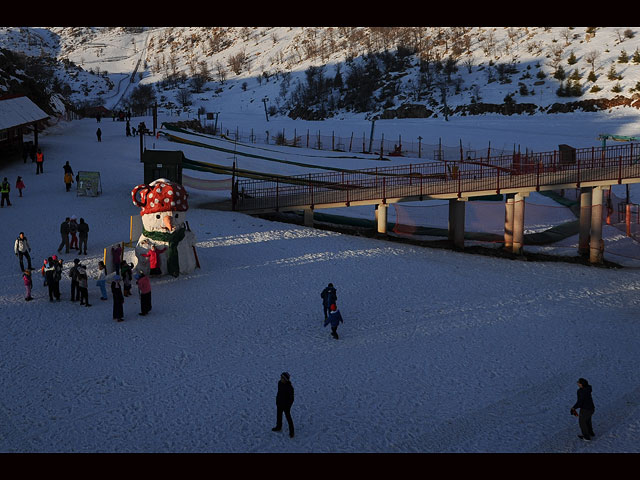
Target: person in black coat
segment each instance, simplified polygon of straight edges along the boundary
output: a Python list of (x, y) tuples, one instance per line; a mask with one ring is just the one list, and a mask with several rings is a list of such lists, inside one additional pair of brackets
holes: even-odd
[(329, 283), (327, 287), (325, 287), (321, 293), (321, 297), (323, 301), (324, 318), (327, 319), (329, 309), (331, 305), (337, 303), (337, 293), (332, 283)]
[[(595, 410), (594, 403), (592, 397), (592, 388), (586, 379), (580, 378), (577, 383), (579, 387), (577, 391), (577, 401), (571, 409), (571, 414), (579, 417), (579, 424), (581, 429), (582, 435), (578, 435), (578, 437), (589, 442), (595, 434), (593, 431), (591, 418)], [(579, 415), (576, 409), (580, 409)]]
[(61, 253), (62, 248), (65, 247), (65, 253), (69, 253), (69, 249), (70, 245), (69, 241), (70, 225), (70, 217), (66, 217), (64, 222), (62, 222), (60, 226), (61, 242), (58, 248), (58, 253)]
[(79, 222), (80, 222), (77, 226), (78, 235), (79, 241), (78, 249), (80, 254), (87, 255), (87, 246), (89, 227), (87, 223), (85, 223), (84, 219), (80, 218)]
[(113, 319), (119, 322), (124, 320), (123, 315), (124, 317), (123, 308), (124, 298), (122, 290), (120, 284), (121, 277), (119, 275), (115, 275), (111, 284), (111, 288), (113, 300)]
[(271, 431), (280, 431), (282, 428), (282, 414), (285, 414), (288, 424), (290, 438), (294, 437), (294, 426), (290, 411), (292, 405), (294, 401), (294, 389), (290, 380), (290, 374), (287, 372), (283, 372), (279, 381), (276, 399), (277, 413), (277, 424)]

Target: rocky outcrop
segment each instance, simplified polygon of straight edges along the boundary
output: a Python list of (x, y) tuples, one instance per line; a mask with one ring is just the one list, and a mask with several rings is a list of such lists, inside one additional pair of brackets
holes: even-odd
[(427, 118), (435, 113), (424, 105), (418, 104), (405, 104), (395, 109), (387, 109), (383, 111), (379, 118), (382, 119), (392, 119), (396, 118), (400, 119), (405, 118)]
[[(640, 94), (636, 93), (629, 97), (619, 95), (612, 98), (591, 99), (568, 102), (557, 102), (547, 106), (541, 106), (531, 103), (524, 103), (508, 102), (500, 104), (485, 103), (477, 102), (465, 105), (461, 105), (449, 110), (449, 115), (458, 115), (462, 116), (473, 115), (480, 115), (490, 113), (505, 115), (531, 115), (537, 113), (569, 113), (577, 111), (590, 112), (602, 111), (621, 106), (640, 109)], [(428, 118), (437, 113), (429, 109), (425, 105), (415, 104), (405, 104), (395, 109), (386, 109), (377, 117), (381, 119)], [(440, 110), (437, 114), (443, 114)]]

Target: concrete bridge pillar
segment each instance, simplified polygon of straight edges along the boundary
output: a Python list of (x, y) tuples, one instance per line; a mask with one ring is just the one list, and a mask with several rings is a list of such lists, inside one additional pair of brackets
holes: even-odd
[(313, 209), (311, 208), (305, 208), (304, 211), (304, 226), (311, 227), (315, 226), (314, 225), (313, 213)]
[(514, 194), (506, 194), (505, 211), (505, 217), (504, 240), (504, 248), (508, 251), (512, 251), (513, 245), (513, 232), (514, 210)]
[(525, 204), (525, 198), (529, 193), (516, 193), (514, 198), (513, 211), (513, 237), (512, 252), (516, 254), (521, 254), (522, 252), (524, 237), (524, 226)]
[(579, 239), (578, 252), (580, 255), (585, 257), (589, 255), (590, 236), (592, 209), (592, 187), (582, 187), (580, 190), (580, 206), (579, 229)]
[(602, 227), (603, 197), (603, 188), (598, 186), (592, 189), (591, 227), (590, 230), (590, 253), (589, 255), (590, 263), (597, 264), (603, 263), (603, 258), (604, 244), (602, 238)]
[(464, 248), (464, 237), (465, 215), (465, 206), (466, 199), (449, 199), (449, 214), (448, 237), (455, 247), (462, 249)]
[(376, 204), (376, 209), (377, 232), (383, 234), (387, 234), (387, 222), (388, 204)]

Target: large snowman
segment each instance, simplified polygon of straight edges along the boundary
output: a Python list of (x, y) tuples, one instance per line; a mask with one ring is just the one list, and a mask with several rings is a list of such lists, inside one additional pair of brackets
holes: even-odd
[(188, 206), (187, 198), (188, 194), (182, 185), (162, 178), (147, 184), (142, 184), (135, 187), (132, 191), (132, 199), (134, 204), (141, 208), (141, 216), (143, 227), (142, 233), (135, 248), (135, 253), (137, 260), (137, 268), (148, 275), (150, 269), (147, 254), (154, 244), (159, 251), (165, 249), (158, 257), (158, 262), (162, 273), (175, 276), (192, 272), (198, 264), (195, 248), (196, 239), (194, 234), (185, 223)]

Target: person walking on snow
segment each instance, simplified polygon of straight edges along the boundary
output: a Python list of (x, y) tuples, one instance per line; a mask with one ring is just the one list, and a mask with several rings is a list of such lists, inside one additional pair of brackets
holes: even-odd
[[(583, 435), (578, 435), (579, 438), (589, 442), (595, 435), (593, 431), (591, 418), (595, 410), (594, 403), (592, 397), (592, 388), (586, 379), (580, 378), (577, 382), (578, 386), (577, 395), (577, 400), (571, 409), (571, 414), (579, 417), (579, 424), (582, 434)], [(580, 409), (579, 414), (575, 409)]]
[(22, 190), (26, 187), (23, 181), (21, 176), (18, 176), (17, 179), (16, 184), (16, 188), (19, 192), (19, 197), (22, 197)]
[(38, 148), (36, 155), (36, 165), (37, 163), (36, 175), (40, 174), (38, 173), (43, 173), (43, 166), (44, 156), (40, 148)]
[(119, 275), (115, 275), (111, 284), (111, 288), (113, 300), (113, 319), (121, 323), (124, 319), (123, 307), (124, 299), (122, 291), (120, 284), (121, 277)]
[(79, 239), (79, 254), (81, 253), (87, 256), (87, 244), (89, 228), (88, 224), (83, 220), (85, 219), (81, 218), (77, 227)]
[(344, 323), (340, 312), (337, 308), (336, 303), (330, 305), (330, 311), (327, 318), (324, 323), (325, 328), (330, 322), (331, 326), (331, 334), (334, 339), (339, 339), (337, 332), (338, 325), (341, 323)]
[(98, 128), (96, 132), (97, 140), (99, 142), (101, 142), (101, 137), (102, 133), (100, 128)]
[(0, 185), (0, 195), (1, 193), (0, 207), (4, 208), (5, 200), (7, 204), (7, 206), (11, 206), (12, 205), (9, 198), (10, 187), (10, 183), (8, 181), (7, 177), (4, 177), (4, 179)]
[(61, 242), (57, 250), (60, 254), (62, 249), (65, 246), (65, 253), (69, 253), (69, 236), (70, 228), (69, 226), (70, 222), (70, 218), (66, 217), (65, 221), (62, 222), (60, 226)]
[(24, 266), (23, 257), (27, 258), (28, 264), (28, 269), (32, 270), (31, 258), (29, 253), (31, 250), (27, 237), (23, 234), (25, 233), (21, 231), (15, 242), (14, 247), (14, 251), (19, 260), (21, 271), (25, 270)]
[(149, 279), (142, 271), (134, 276), (139, 291), (140, 297), (141, 313), (140, 311), (139, 315), (144, 316), (148, 314), (151, 309), (151, 287)]
[(66, 188), (66, 192), (70, 191), (71, 185), (73, 182), (73, 172), (72, 168), (69, 163), (69, 161), (66, 161), (65, 165), (63, 166), (64, 172), (64, 181)]
[(325, 287), (321, 293), (321, 297), (323, 301), (323, 308), (325, 321), (326, 321), (328, 314), (329, 309), (331, 305), (337, 303), (337, 293), (332, 283), (329, 283), (327, 287)]
[(282, 414), (284, 413), (288, 423), (289, 431), (289, 435), (292, 439), (294, 436), (294, 425), (290, 411), (291, 407), (294, 402), (294, 389), (290, 379), (290, 374), (287, 372), (283, 372), (278, 383), (277, 388), (276, 404), (277, 408), (277, 421), (276, 426), (271, 430), (276, 432), (282, 430)]
[(26, 295), (25, 300), (28, 301), (32, 300), (31, 291), (33, 285), (32, 281), (31, 272), (30, 270), (24, 270), (23, 275), (23, 280), (25, 287), (26, 291)]

